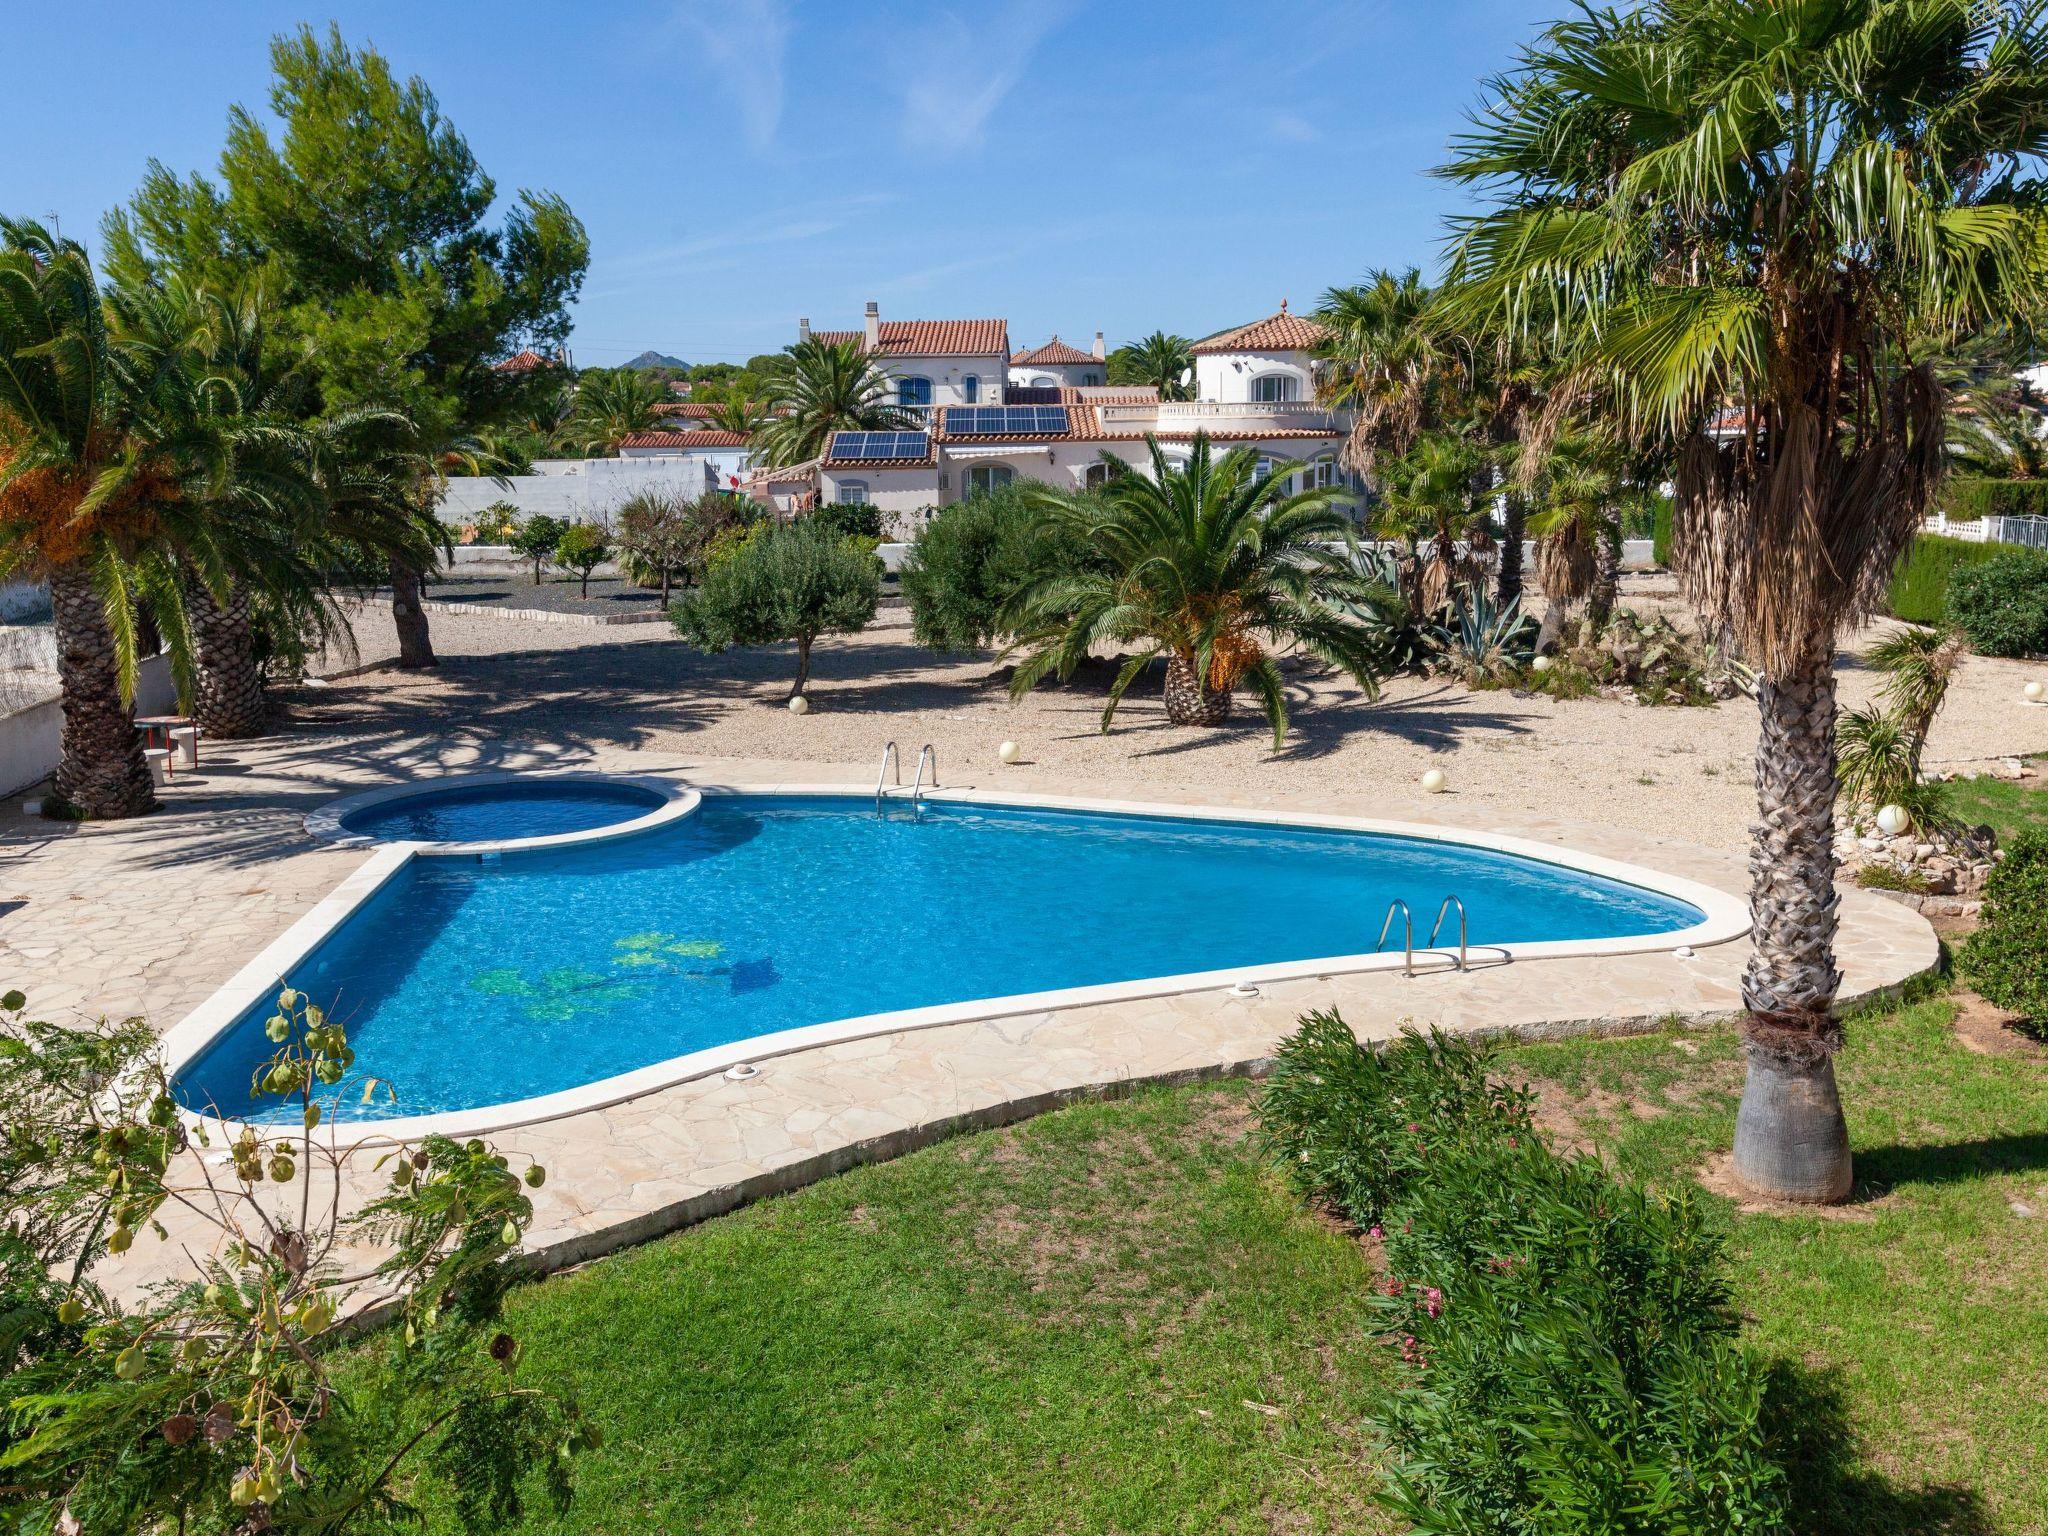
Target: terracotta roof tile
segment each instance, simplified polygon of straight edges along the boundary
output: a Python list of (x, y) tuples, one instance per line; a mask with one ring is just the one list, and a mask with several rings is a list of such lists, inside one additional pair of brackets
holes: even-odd
[(668, 448), (683, 449), (746, 446), (747, 436), (738, 433), (707, 430), (693, 431), (652, 431), (631, 433), (619, 438), (619, 448)]
[(1327, 328), (1317, 321), (1290, 313), (1284, 300), (1281, 309), (1274, 315), (1202, 340), (1190, 349), (1195, 355), (1231, 352), (1310, 350), (1327, 335)]
[(695, 420), (709, 420), (716, 408), (713, 404), (674, 401), (656, 404), (653, 408), (657, 415)]
[(531, 349), (526, 349), (493, 365), (495, 371), (510, 372), (524, 372), (556, 365), (554, 361)]
[[(1009, 349), (1006, 320), (999, 319), (882, 321), (879, 326), (877, 352), (884, 356), (993, 355), (1008, 359)], [(865, 331), (813, 331), (813, 337), (829, 344), (862, 343)]]
[(1065, 343), (1055, 334), (1048, 343), (1034, 349), (1017, 353), (1009, 359), (1012, 366), (1051, 366), (1097, 364), (1104, 360)]

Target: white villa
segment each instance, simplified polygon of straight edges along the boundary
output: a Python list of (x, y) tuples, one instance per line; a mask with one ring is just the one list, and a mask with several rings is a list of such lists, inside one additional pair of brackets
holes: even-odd
[[(1091, 354), (1053, 338), (1041, 347), (1012, 354), (1004, 320), (883, 321), (870, 301), (864, 332), (816, 333), (835, 341), (860, 339), (891, 381), (895, 402), (919, 418), (917, 430), (836, 434), (822, 459), (749, 479), (750, 492), (783, 508), (829, 502), (872, 504), (900, 526), (922, 512), (1022, 476), (1069, 488), (1099, 485), (1107, 474), (1104, 453), (1141, 467), (1148, 462), (1145, 438), (1155, 436), (1170, 455), (1184, 455), (1198, 431), (1225, 447), (1253, 445), (1267, 470), (1303, 486), (1349, 483), (1336, 461), (1347, 423), (1315, 399), (1315, 348), (1324, 333), (1318, 322), (1287, 310), (1204, 339), (1194, 346), (1196, 400), (1163, 402), (1154, 388), (1109, 387), (1100, 332)], [(800, 320), (799, 337), (814, 334)]]

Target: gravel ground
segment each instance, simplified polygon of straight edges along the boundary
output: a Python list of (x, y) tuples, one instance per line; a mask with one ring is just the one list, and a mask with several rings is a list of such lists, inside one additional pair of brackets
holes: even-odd
[[(625, 612), (643, 612), (651, 617), (659, 610), (660, 592), (643, 588), (617, 577), (591, 577), (587, 598), (578, 579), (549, 576), (536, 585), (529, 575), (472, 577), (433, 580), (423, 594), (430, 601), (458, 602), (477, 606), (610, 616)], [(378, 595), (388, 603), (389, 591), (384, 588)]]
[[(1219, 786), (1241, 793), (1384, 790), (1390, 815), (1414, 800), (1425, 769), (1444, 768), (1452, 790), (1499, 812), (1603, 822), (1713, 847), (1740, 848), (1754, 813), (1751, 765), (1757, 730), (1754, 706), (1743, 697), (1712, 708), (1648, 708), (1597, 698), (1569, 702), (1507, 691), (1473, 692), (1446, 680), (1396, 679), (1371, 703), (1352, 686), (1288, 664), (1295, 728), (1277, 754), (1259, 718), (1241, 705), (1236, 725), (1212, 732), (1167, 724), (1156, 683), (1133, 688), (1108, 735), (1097, 730), (1108, 671), (1011, 701), (994, 657), (939, 658), (911, 644), (907, 610), (894, 606), (861, 636), (822, 639), (815, 652), (810, 714), (798, 718), (783, 708), (794, 663), (788, 645), (700, 656), (660, 625), (589, 628), (435, 613), (431, 625), (443, 666), (429, 675), (375, 671), (294, 695), (302, 730), (374, 736), (448, 732), (488, 739), (617, 745), (702, 755), (862, 766), (877, 762), (886, 739), (904, 744), (906, 766), (928, 740), (953, 776), (1021, 790), (1038, 774), (1130, 797)], [(1930, 739), (1930, 767), (1971, 769), (2008, 754), (2048, 752), (2048, 709), (2022, 703), (2024, 682), (2048, 677), (2048, 665), (1968, 658)], [(1876, 680), (1859, 655), (1880, 629), (1852, 637), (1841, 662), (1843, 704), (1867, 701)], [(363, 662), (395, 654), (387, 610), (373, 607), (357, 621)], [(1632, 579), (1624, 598), (1638, 610), (1672, 605), (1669, 583)], [(1000, 769), (994, 749), (1005, 738), (1021, 743), (1023, 763)]]

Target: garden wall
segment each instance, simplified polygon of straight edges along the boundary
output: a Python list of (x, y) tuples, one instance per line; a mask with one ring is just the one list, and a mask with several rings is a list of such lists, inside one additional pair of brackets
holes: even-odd
[[(60, 700), (54, 695), (0, 717), (0, 794), (13, 795), (36, 784), (55, 771), (60, 757), (62, 716)], [(136, 702), (137, 714), (169, 713), (175, 706), (176, 696), (166, 656), (145, 659), (138, 678)]]

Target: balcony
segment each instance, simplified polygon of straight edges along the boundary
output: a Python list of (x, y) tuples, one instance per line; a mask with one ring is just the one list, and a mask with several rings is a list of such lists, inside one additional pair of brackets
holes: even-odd
[(1149, 432), (1337, 431), (1342, 429), (1336, 412), (1316, 401), (1239, 402), (1192, 401), (1126, 404), (1098, 404), (1095, 409), (1105, 432), (1116, 435), (1142, 436)]

